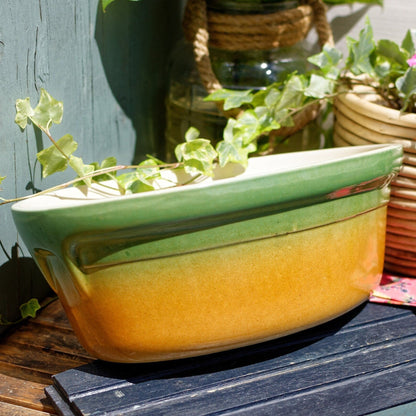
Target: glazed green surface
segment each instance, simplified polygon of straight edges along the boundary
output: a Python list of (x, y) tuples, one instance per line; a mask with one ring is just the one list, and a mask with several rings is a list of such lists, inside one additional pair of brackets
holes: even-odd
[(236, 218), (210, 217), (187, 220), (170, 224), (156, 224), (146, 227), (130, 227), (118, 230), (103, 230), (97, 233), (89, 231), (72, 235), (64, 241), (63, 245), (66, 256), (83, 271), (87, 273), (95, 268), (111, 264), (133, 261), (153, 259), (215, 248), (257, 240), (265, 239), (318, 227), (347, 219), (387, 204), (388, 198), (388, 189), (383, 189), (335, 200), (286, 211), (280, 212), (278, 206), (271, 213), (265, 210), (253, 219), (249, 214), (245, 219), (242, 214)]
[[(269, 157), (268, 163), (286, 163), (293, 160), (294, 165), (299, 157), (308, 157), (311, 163), (301, 168), (286, 168), (271, 174), (266, 173), (246, 178), (242, 175), (234, 178), (217, 181), (207, 186), (189, 186), (84, 204), (80, 203), (77, 206), (30, 211), (30, 199), (13, 207), (13, 215), (20, 234), (32, 253), (35, 248), (43, 248), (61, 256), (61, 244), (72, 236), (81, 233), (97, 234), (115, 232), (125, 236), (132, 230), (132, 238), (143, 238), (142, 242), (186, 233), (190, 230), (207, 229), (241, 221), (249, 220), (286, 211), (290, 211), (335, 199), (347, 201), (344, 197), (351, 194), (367, 192), (388, 183), (392, 174), (400, 168), (402, 151), (399, 145), (363, 147), (363, 151), (353, 149), (358, 153), (346, 157), (342, 149), (330, 149), (300, 154), (277, 155)], [(322, 154), (332, 154), (332, 159), (326, 161)], [(299, 226), (312, 227), (314, 223), (310, 222)], [(293, 217), (287, 219), (295, 225)], [(262, 158), (254, 162), (259, 164)]]

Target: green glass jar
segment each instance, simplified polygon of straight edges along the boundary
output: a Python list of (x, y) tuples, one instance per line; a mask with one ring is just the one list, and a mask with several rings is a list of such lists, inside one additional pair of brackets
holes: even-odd
[[(166, 141), (166, 158), (174, 161), (174, 150), (176, 145), (184, 141), (185, 132), (192, 126), (198, 129), (202, 137), (210, 139), (214, 144), (222, 139), (223, 131), (227, 121), (214, 102), (203, 101), (208, 94), (196, 67), (192, 46), (189, 42), (182, 40), (173, 51), (169, 74), (169, 84), (167, 100)], [(212, 70), (223, 88), (238, 90), (252, 89), (258, 90), (284, 78), (288, 74), (293, 72), (304, 73), (307, 69), (307, 58), (315, 51), (313, 46), (304, 39), (293, 45), (264, 49), (242, 49), (231, 50), (209, 44), (209, 51)], [(207, 12), (214, 12), (226, 15), (264, 15), (296, 8), (299, 4), (298, 0), (207, 0)], [(311, 123), (305, 128), (277, 146), (277, 152), (312, 149), (323, 147), (323, 142), (318, 125)]]

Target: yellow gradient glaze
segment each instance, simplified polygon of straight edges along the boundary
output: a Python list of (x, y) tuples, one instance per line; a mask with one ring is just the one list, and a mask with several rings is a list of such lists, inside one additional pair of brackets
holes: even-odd
[(86, 275), (71, 265), (74, 282), (74, 288), (57, 286), (58, 293), (73, 326), (84, 347), (94, 356), (108, 361), (141, 362), (179, 358), (213, 352), (275, 338), (313, 326), (338, 316), (366, 300), (371, 289), (379, 282), (383, 266), (386, 208), (382, 207), (347, 220), (308, 230), (271, 238), (188, 254), (111, 266)]

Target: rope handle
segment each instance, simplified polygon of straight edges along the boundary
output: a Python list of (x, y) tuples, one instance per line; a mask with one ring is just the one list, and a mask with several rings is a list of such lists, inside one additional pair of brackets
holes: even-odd
[(326, 7), (321, 0), (303, 0), (301, 5), (296, 8), (262, 15), (258, 14), (229, 15), (215, 12), (207, 12), (206, 0), (188, 0), (185, 10), (183, 25), (186, 38), (192, 43), (195, 61), (203, 84), (209, 94), (223, 87), (212, 70), (208, 45), (230, 50), (269, 49), (284, 46), (290, 46), (304, 39), (313, 25), (316, 29), (321, 47), (326, 43), (333, 44), (332, 31), (326, 17)]

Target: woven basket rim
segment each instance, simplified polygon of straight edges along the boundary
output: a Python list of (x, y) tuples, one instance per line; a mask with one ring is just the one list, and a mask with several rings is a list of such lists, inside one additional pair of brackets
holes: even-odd
[(414, 128), (416, 129), (416, 114), (412, 113), (402, 113), (398, 110), (387, 107), (369, 100), (370, 95), (360, 94), (373, 89), (369, 87), (355, 87), (356, 94), (352, 91), (341, 94), (336, 98), (346, 105), (351, 106), (358, 112), (359, 111), (365, 112), (366, 115), (383, 122), (396, 125)]

